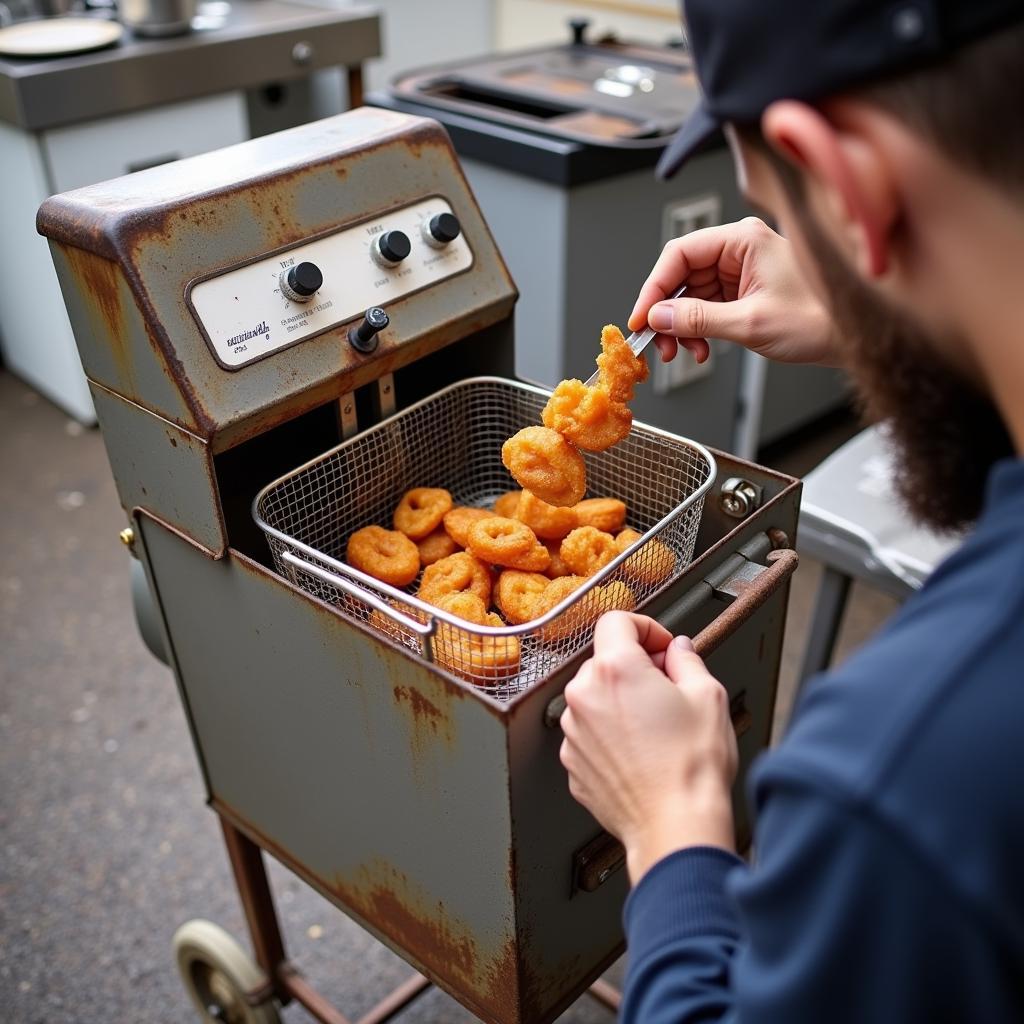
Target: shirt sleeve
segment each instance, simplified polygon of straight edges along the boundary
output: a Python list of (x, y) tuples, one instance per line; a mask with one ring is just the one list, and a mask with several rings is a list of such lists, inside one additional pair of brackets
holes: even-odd
[(715, 1021), (750, 1024), (933, 1020), (1009, 1020), (1020, 1009), (990, 933), (946, 884), (941, 871), (907, 847), (902, 838), (859, 808), (797, 789), (771, 793), (758, 826), (759, 863), (752, 869), (721, 849), (693, 848), (670, 855), (650, 870), (631, 895), (624, 912), (630, 959), (620, 1019), (626, 1024), (685, 1024)]

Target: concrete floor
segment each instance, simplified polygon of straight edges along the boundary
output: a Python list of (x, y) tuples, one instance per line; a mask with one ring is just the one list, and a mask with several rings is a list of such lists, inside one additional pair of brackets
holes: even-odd
[[(170, 671), (149, 656), (135, 630), (129, 595), (129, 557), (117, 537), (126, 520), (117, 502), (100, 435), (80, 427), (8, 374), (0, 375), (0, 721), (0, 1018), (12, 1024), (106, 1024), (111, 1021), (180, 1024), (195, 1019), (171, 961), (171, 936), (179, 924), (197, 915), (215, 920), (245, 942), (245, 930), (215, 818), (204, 806), (202, 786)], [(357, 1018), (409, 973), (405, 964), (282, 869), (272, 865), (271, 874), (289, 950), (313, 982), (347, 1014)], [(817, 578), (817, 566), (804, 564), (794, 579), (780, 699), (781, 719), (788, 704)], [(855, 587), (837, 652), (841, 655), (873, 631), (894, 607), (890, 600)], [(803, 473), (851, 432), (843, 422), (773, 460), (780, 468)], [(436, 989), (399, 1017), (402, 1022), (463, 1022), (473, 1018)], [(612, 1015), (585, 998), (560, 1019), (567, 1024), (608, 1024)], [(294, 1005), (281, 1014), (289, 1024), (311, 1020)]]

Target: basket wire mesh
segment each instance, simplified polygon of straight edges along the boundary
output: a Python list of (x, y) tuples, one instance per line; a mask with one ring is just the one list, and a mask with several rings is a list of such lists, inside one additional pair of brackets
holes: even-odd
[(520, 626), (475, 625), (422, 602), (415, 595), (418, 580), (403, 592), (344, 563), (346, 541), (355, 530), (374, 523), (392, 529), (392, 513), (405, 491), (415, 487), (442, 487), (451, 492), (455, 505), (490, 507), (499, 495), (518, 486), (500, 461), (502, 442), (523, 427), (538, 423), (548, 392), (500, 378), (472, 378), (447, 387), (266, 486), (254, 499), (253, 516), (267, 538), (277, 570), (294, 584), (337, 608), (346, 618), (369, 624), (395, 641), (504, 700), (549, 675), (591, 641), (594, 622), (605, 611), (639, 604), (679, 577), (692, 559), (704, 496), (715, 476), (715, 460), (702, 446), (639, 423), (620, 444), (603, 453), (586, 453), (588, 496), (618, 498), (627, 504), (627, 524), (644, 537), (544, 616)]

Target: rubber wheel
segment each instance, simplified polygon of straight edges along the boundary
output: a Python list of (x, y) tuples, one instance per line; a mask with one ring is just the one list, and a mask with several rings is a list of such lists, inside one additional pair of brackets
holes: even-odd
[(195, 918), (181, 926), (174, 935), (173, 944), (176, 959), (183, 982), (204, 1024), (282, 1024), (272, 996), (259, 1006), (249, 1006), (244, 997), (244, 993), (258, 989), (267, 982), (266, 975), (228, 932), (210, 921)]

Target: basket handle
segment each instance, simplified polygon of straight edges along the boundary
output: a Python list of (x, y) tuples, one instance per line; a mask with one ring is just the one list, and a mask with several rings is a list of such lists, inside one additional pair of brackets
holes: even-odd
[[(700, 602), (685, 607), (685, 613), (690, 613), (717, 592), (731, 593), (730, 583), (738, 594), (727, 608), (693, 638), (694, 649), (700, 657), (706, 658), (754, 614), (789, 578), (797, 567), (799, 559), (795, 551), (788, 549), (769, 552), (767, 558), (768, 566), (762, 566), (740, 555), (736, 556), (740, 564), (719, 587), (709, 585)], [(558, 694), (548, 704), (544, 713), (544, 724), (550, 728), (557, 728), (566, 706), (564, 694)]]
[(437, 627), (436, 621), (432, 616), (424, 623), (409, 616), (395, 608), (368, 590), (358, 586), (340, 575), (299, 557), (291, 551), (286, 550), (281, 555), (282, 560), (359, 600), (364, 602), (420, 636), (423, 646), (423, 653), (427, 660), (433, 661), (432, 645), (431, 641)]

